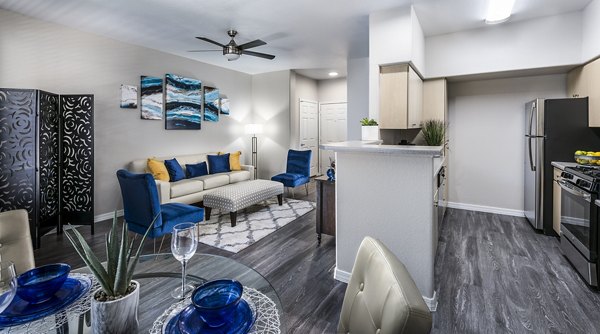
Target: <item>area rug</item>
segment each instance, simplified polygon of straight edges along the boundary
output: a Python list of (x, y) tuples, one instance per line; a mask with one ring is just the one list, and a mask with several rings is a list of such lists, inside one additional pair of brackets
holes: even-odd
[(228, 212), (220, 212), (216, 209), (210, 220), (204, 222), (199, 225), (199, 242), (231, 252), (236, 253), (248, 247), (261, 239), (283, 227), (309, 212), (315, 209), (316, 205), (314, 202), (290, 199), (284, 199), (282, 206), (279, 206), (276, 199), (272, 199), (249, 207), (243, 210), (238, 211), (237, 218), (237, 222), (235, 227), (231, 227), (230, 216)]

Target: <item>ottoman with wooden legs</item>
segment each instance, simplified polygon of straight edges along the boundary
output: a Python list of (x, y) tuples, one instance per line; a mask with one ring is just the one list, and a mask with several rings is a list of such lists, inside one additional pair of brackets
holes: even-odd
[(212, 209), (217, 208), (226, 212), (230, 212), (231, 226), (235, 227), (237, 218), (237, 211), (273, 197), (277, 196), (279, 205), (282, 205), (282, 197), (284, 188), (282, 183), (268, 180), (252, 180), (250, 181), (240, 182), (219, 188), (205, 195), (203, 200), (205, 211), (205, 219), (207, 222), (210, 218)]

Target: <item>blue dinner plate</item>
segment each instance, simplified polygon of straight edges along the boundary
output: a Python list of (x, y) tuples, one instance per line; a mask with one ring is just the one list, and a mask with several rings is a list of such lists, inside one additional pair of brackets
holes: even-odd
[(9, 305), (0, 315), (0, 327), (8, 327), (22, 324), (39, 319), (58, 312), (80, 298), (90, 290), (92, 281), (84, 277), (80, 276), (76, 278), (72, 277), (67, 278), (63, 285), (54, 295), (51, 299), (45, 302), (36, 304), (32, 304), (22, 299), (17, 294)]
[(243, 298), (239, 303), (232, 322), (222, 326), (213, 328), (204, 323), (198, 314), (194, 306), (190, 305), (184, 309), (170, 320), (165, 327), (164, 334), (196, 334), (200, 333), (205, 334), (247, 334), (253, 326), (255, 318), (249, 305)]

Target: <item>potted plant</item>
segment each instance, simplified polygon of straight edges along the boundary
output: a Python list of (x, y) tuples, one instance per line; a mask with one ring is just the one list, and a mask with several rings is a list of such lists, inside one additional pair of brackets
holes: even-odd
[(377, 121), (373, 119), (364, 118), (360, 120), (362, 127), (361, 133), (362, 135), (362, 140), (379, 140), (379, 130)]
[(431, 119), (424, 122), (421, 129), (424, 138), (428, 146), (439, 146), (444, 145), (445, 135), (445, 130), (446, 128), (444, 122), (440, 120)]
[(133, 274), (144, 244), (146, 237), (154, 224), (155, 218), (140, 241), (134, 255), (134, 242), (129, 239), (127, 225), (124, 221), (120, 236), (117, 230), (117, 215), (115, 211), (111, 229), (106, 238), (106, 251), (107, 261), (104, 267), (80, 233), (75, 228), (68, 230), (65, 234), (77, 252), (100, 284), (101, 288), (93, 292), (91, 300), (92, 326), (93, 333), (136, 333), (138, 326), (139, 282), (132, 280)]

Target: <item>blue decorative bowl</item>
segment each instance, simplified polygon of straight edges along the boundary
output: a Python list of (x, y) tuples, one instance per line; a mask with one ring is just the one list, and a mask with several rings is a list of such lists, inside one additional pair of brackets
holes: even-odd
[(49, 300), (63, 285), (68, 276), (71, 268), (68, 264), (59, 263), (57, 264), (51, 264), (35, 268), (23, 273), (17, 277), (17, 295), (24, 300), (30, 303), (35, 304), (42, 303)]
[(214, 280), (206, 283), (198, 287), (193, 291), (191, 299), (193, 304), (196, 309), (199, 316), (209, 327), (219, 327), (232, 322), (235, 314), (234, 313), (241, 299), (243, 291), (243, 287), (240, 282), (233, 280)]

